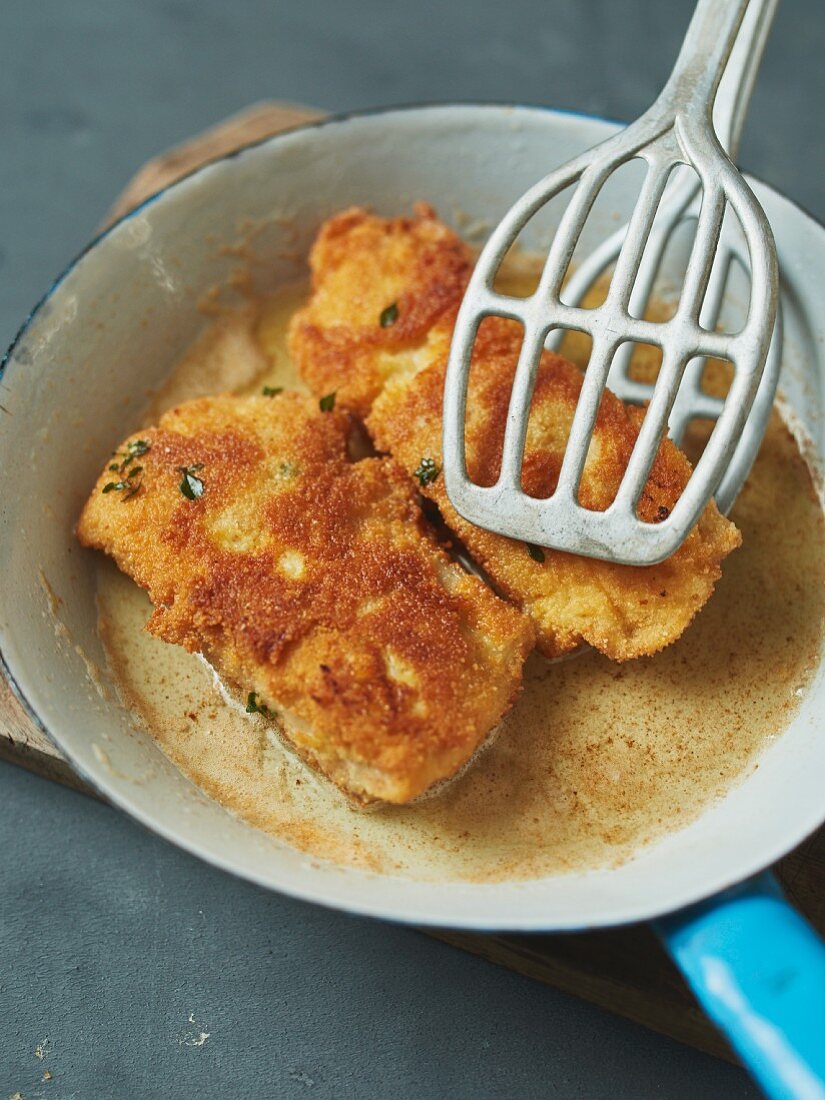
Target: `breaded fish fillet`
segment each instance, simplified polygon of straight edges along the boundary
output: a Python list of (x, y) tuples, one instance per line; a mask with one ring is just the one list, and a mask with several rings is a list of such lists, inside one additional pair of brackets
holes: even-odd
[(223, 396), (190, 401), (164, 415), (157, 426), (127, 440), (99, 479), (77, 525), (81, 543), (105, 551), (148, 592), (155, 608), (147, 629), (164, 640), (203, 654), (223, 678), (249, 695), (250, 705), (275, 722), (300, 755), (357, 801), (407, 802), (458, 771), (475, 753), (519, 693), (522, 664), (534, 641), (531, 622), (450, 561), (423, 525), (413, 485), (393, 460), (371, 458), (352, 464), (347, 453), (349, 422), (344, 412), (319, 412), (318, 403), (296, 393), (272, 398)]
[(326, 221), (312, 249), (313, 294), (308, 306), (296, 315), (291, 326), (290, 350), (311, 390), (320, 396), (336, 390), (338, 403), (364, 420), (388, 379), (412, 375), (448, 347), (457, 303), (461, 300), (472, 266), (469, 250), (462, 240), (436, 218), (433, 209), (420, 203), (413, 218), (379, 219), (356, 207)]
[[(424, 206), (413, 217), (387, 220), (353, 209), (325, 223), (311, 252), (312, 294), (309, 304), (292, 319), (289, 348), (304, 378), (318, 392), (337, 391), (339, 402), (362, 416), (378, 449), (393, 455), (441, 510), (444, 519), (500, 592), (529, 614), (538, 628), (538, 646), (546, 656), (557, 657), (587, 642), (617, 661), (653, 653), (676, 640), (708, 599), (721, 573), (720, 561), (741, 542), (738, 531), (711, 503), (682, 547), (664, 563), (646, 567), (625, 566), (537, 548), (483, 530), (461, 519), (448, 501), (438, 471), (441, 466), (441, 401), (452, 327), (471, 263), (467, 247)], [(471, 366), (466, 444), (469, 475), (480, 484), (494, 484), (499, 471), (505, 419), (520, 342), (520, 326), (503, 318), (487, 318), (480, 327)], [(525, 491), (535, 496), (548, 496), (555, 487), (583, 375), (573, 363), (547, 352), (541, 361), (530, 418), (523, 474)], [(604, 510), (614, 496), (645, 414), (608, 393), (604, 395), (579, 495), (584, 506)], [(690, 464), (676, 446), (666, 439), (661, 447), (639, 505), (641, 517), (654, 522), (666, 518), (690, 476)], [(396, 322), (382, 329), (382, 312), (393, 306)], [(358, 289), (369, 284), (367, 298)]]

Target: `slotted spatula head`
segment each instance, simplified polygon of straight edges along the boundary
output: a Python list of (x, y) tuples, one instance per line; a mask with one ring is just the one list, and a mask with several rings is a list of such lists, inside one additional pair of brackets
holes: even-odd
[[(444, 392), (443, 453), (445, 488), (454, 507), (468, 522), (537, 545), (628, 564), (648, 565), (665, 559), (681, 545), (715, 492), (733, 456), (759, 385), (776, 316), (778, 276), (773, 238), (762, 208), (717, 141), (710, 119), (715, 92), (748, 0), (700, 0), (671, 79), (652, 108), (626, 130), (555, 170), (518, 200), (492, 234), (476, 265), (457, 317)], [(662, 364), (650, 404), (616, 497), (606, 511), (587, 510), (578, 502), (578, 490), (607, 376), (618, 348), (629, 340), (660, 347)], [(733, 380), (712, 435), (686, 487), (669, 516), (658, 523), (639, 520), (637, 507), (688, 364), (698, 356), (727, 359), (734, 368)], [(531, 400), (540, 358), (550, 331), (559, 328), (580, 330), (591, 336), (592, 348), (555, 492), (547, 499), (530, 498), (522, 489), (521, 472)], [(499, 479), (493, 486), (480, 486), (469, 479), (465, 457), (464, 426), (472, 348), (481, 321), (496, 314), (522, 323), (523, 340), (507, 414)], [(700, 178), (701, 206), (677, 309), (669, 320), (656, 322), (631, 316), (629, 305), (637, 273), (670, 172), (680, 164), (690, 165)], [(563, 304), (559, 293), (586, 218), (608, 177), (632, 158), (645, 161), (646, 173), (603, 305), (590, 309)], [(726, 208), (737, 218), (749, 254), (750, 290), (746, 322), (734, 335), (707, 330), (699, 323)], [(576, 187), (556, 231), (537, 289), (526, 299), (499, 294), (493, 287), (502, 261), (530, 220), (555, 196), (574, 183)]]

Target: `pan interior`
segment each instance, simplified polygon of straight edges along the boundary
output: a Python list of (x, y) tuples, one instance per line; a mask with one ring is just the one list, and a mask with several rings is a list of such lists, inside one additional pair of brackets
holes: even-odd
[[(612, 132), (610, 124), (534, 109), (467, 106), (428, 108), (355, 117), (283, 136), (199, 172), (123, 222), (78, 262), (39, 311), (12, 351), (5, 371), (0, 466), (4, 471), (0, 549), (5, 575), (0, 597), (0, 648), (23, 698), (69, 757), (113, 801), (168, 838), (225, 868), (277, 889), (336, 906), (392, 918), (456, 926), (529, 928), (594, 926), (650, 916), (695, 899), (770, 863), (819, 824), (825, 745), (817, 733), (822, 673), (812, 668), (809, 687), (788, 679), (790, 723), (757, 760), (759, 766), (691, 823), (619, 865), (523, 880), (511, 873), (496, 881), (416, 881), (393, 870), (344, 867), (251, 828), (210, 799), (171, 764), (117, 696), (97, 629), (96, 564), (73, 541), (72, 526), (104, 455), (133, 427), (149, 391), (158, 388), (206, 323), (197, 307), (214, 285), (230, 285), (241, 262), (259, 294), (294, 280), (302, 271), (308, 243), (323, 218), (348, 203), (364, 202), (389, 215), (425, 196), (448, 218), (461, 217), (481, 234), (525, 187), (555, 164)], [(786, 286), (787, 351), (781, 386), (800, 427), (816, 440), (822, 425), (822, 334), (812, 291), (825, 278), (825, 242), (822, 231), (788, 202), (758, 186), (777, 237)], [(795, 581), (766, 566), (759, 599), (782, 599)], [(789, 665), (777, 654), (773, 675), (787, 676)], [(238, 255), (245, 222), (255, 230)]]

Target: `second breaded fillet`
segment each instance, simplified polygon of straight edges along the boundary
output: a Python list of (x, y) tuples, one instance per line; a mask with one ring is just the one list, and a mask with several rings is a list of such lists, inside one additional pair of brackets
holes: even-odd
[(407, 802), (458, 771), (469, 760), (511, 704), (520, 688), (522, 664), (534, 640), (530, 622), (450, 561), (423, 526), (415, 494), (404, 472), (390, 459), (348, 460), (348, 417), (338, 412), (319, 412), (317, 402), (295, 393), (274, 398), (222, 396), (191, 401), (165, 414), (157, 426), (127, 440), (97, 484), (82, 513), (77, 532), (82, 544), (104, 550), (148, 592), (155, 608), (147, 627), (160, 638), (204, 655), (224, 679), (242, 691), (308, 761), (358, 802)]
[(312, 249), (313, 291), (310, 303), (292, 319), (289, 348), (306, 382), (318, 396), (336, 391), (339, 404), (364, 419), (389, 378), (412, 375), (449, 346), (453, 312), (462, 295), (473, 264), (467, 246), (423, 204), (417, 204), (415, 217), (387, 220), (374, 217), (355, 207), (326, 221)]
[[(293, 318), (289, 347), (304, 378), (318, 391), (318, 362), (325, 363), (320, 390), (337, 392), (340, 401), (362, 416), (378, 449), (392, 454), (418, 482), (498, 590), (530, 615), (538, 627), (538, 646), (548, 657), (560, 656), (587, 642), (617, 661), (654, 653), (677, 639), (709, 597), (721, 574), (720, 561), (741, 542), (738, 531), (711, 503), (682, 547), (662, 564), (639, 568), (530, 547), (467, 523), (453, 509), (435, 472), (441, 465), (441, 407), (444, 377), (454, 319), (471, 264), (466, 246), (426, 208), (419, 208), (415, 218), (380, 219), (362, 210), (346, 212), (323, 226), (311, 255), (313, 291), (309, 304)], [(466, 445), (469, 475), (480, 484), (493, 485), (498, 475), (505, 420), (521, 338), (520, 326), (503, 318), (487, 318), (479, 328), (470, 375)], [(523, 476), (525, 490), (533, 496), (548, 496), (554, 489), (583, 375), (573, 363), (546, 352), (541, 361), (530, 418)], [(603, 510), (612, 501), (643, 419), (643, 412), (605, 393), (581, 486), (581, 502), (586, 506)], [(654, 522), (668, 516), (691, 474), (690, 464), (676, 446), (666, 439), (661, 447), (640, 502), (641, 518)], [(375, 306), (384, 301), (396, 302), (396, 326), (404, 323), (407, 308), (415, 318), (388, 344)], [(354, 288), (370, 281), (369, 313), (350, 306)], [(415, 303), (439, 303), (430, 322), (419, 320), (430, 313)], [(372, 394), (368, 413), (364, 412), (366, 394)]]

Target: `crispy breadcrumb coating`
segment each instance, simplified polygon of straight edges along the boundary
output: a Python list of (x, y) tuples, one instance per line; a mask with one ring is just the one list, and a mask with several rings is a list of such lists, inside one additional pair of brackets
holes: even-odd
[[(468, 247), (426, 207), (418, 206), (412, 218), (383, 219), (356, 208), (331, 219), (322, 227), (311, 253), (312, 293), (309, 304), (292, 319), (289, 348), (304, 379), (317, 393), (337, 391), (339, 404), (362, 417), (378, 449), (392, 455), (412, 476), (425, 459), (441, 469), (441, 406), (444, 376), (455, 315), (472, 265)], [(683, 546), (663, 563), (645, 567), (624, 566), (552, 550), (532, 551), (524, 544), (486, 531), (463, 520), (448, 502), (441, 477), (421, 478), (417, 482), (499, 591), (531, 616), (538, 629), (538, 647), (549, 657), (560, 656), (587, 642), (617, 661), (653, 653), (678, 639), (713, 591), (723, 558), (741, 543), (739, 531), (710, 503)], [(479, 484), (494, 484), (499, 469), (505, 419), (520, 342), (520, 326), (503, 318), (487, 318), (480, 327), (471, 365), (466, 444), (469, 473)], [(525, 491), (535, 496), (549, 495), (555, 487), (583, 375), (577, 367), (555, 354), (543, 354), (531, 410), (523, 473)], [(643, 410), (624, 404), (610, 392), (604, 395), (579, 495), (584, 506), (604, 510), (613, 499), (643, 419)], [(675, 445), (664, 440), (639, 504), (641, 518), (655, 522), (667, 517), (690, 476), (690, 463)], [(392, 325), (382, 328), (381, 310), (395, 302), (398, 316)]]
[(431, 208), (419, 203), (415, 218), (379, 219), (356, 207), (326, 221), (312, 249), (313, 292), (310, 303), (292, 319), (289, 347), (309, 387), (320, 396), (335, 391), (340, 404), (364, 420), (388, 379), (413, 374), (449, 343), (455, 306), (461, 299), (472, 265), (466, 244), (436, 218)]
[[(112, 466), (132, 451), (140, 452), (123, 473), (105, 469), (85, 506), (76, 531), (82, 544), (103, 550), (148, 593), (155, 608), (147, 628), (158, 637), (204, 655), (226, 681), (243, 691), (303, 757), (358, 802), (407, 802), (456, 772), (473, 756), (514, 700), (520, 688), (522, 664), (534, 641), (531, 622), (451, 561), (424, 526), (413, 485), (393, 460), (379, 457), (352, 463), (347, 454), (349, 420), (343, 412), (320, 412), (316, 401), (294, 393), (272, 398), (223, 396), (193, 400), (163, 415), (158, 425), (126, 440)], [(128, 481), (127, 489), (103, 490), (114, 479)], [(142, 468), (132, 479), (127, 472), (137, 464)]]

